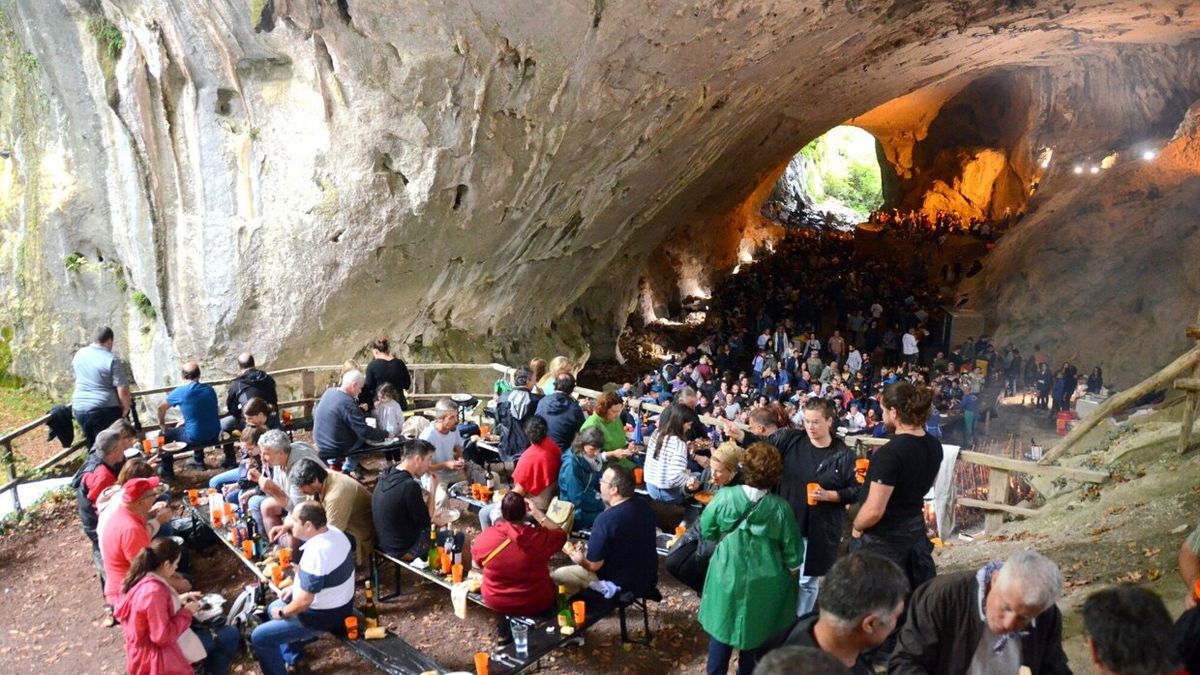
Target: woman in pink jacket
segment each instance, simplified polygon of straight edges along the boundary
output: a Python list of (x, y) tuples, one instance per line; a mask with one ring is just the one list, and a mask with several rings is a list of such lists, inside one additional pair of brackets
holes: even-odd
[(214, 637), (203, 632), (203, 638), (191, 630), (192, 616), (198, 609), (200, 592), (192, 592), (178, 595), (167, 580), (174, 575), (181, 556), (180, 546), (173, 539), (161, 538), (155, 540), (135, 557), (122, 585), (122, 595), (115, 610), (125, 635), (127, 670), (130, 675), (193, 675), (193, 664), (204, 660), (204, 672), (216, 675), (225, 675), (236, 649), (238, 636), (235, 628), (226, 626)]

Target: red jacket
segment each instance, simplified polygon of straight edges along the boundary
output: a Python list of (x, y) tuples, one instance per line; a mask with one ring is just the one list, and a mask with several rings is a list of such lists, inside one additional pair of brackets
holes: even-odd
[(192, 675), (193, 668), (184, 655), (178, 641), (181, 634), (191, 626), (192, 613), (183, 607), (175, 613), (172, 591), (158, 577), (148, 574), (138, 581), (116, 605), (114, 615), (120, 622), (124, 633), (128, 675)]
[(548, 609), (555, 603), (556, 589), (549, 576), (548, 561), (565, 543), (568, 535), (561, 530), (524, 525), (514, 525), (504, 520), (480, 533), (471, 546), (472, 557), (477, 566), (508, 538), (512, 542), (490, 560), (483, 568), (482, 594), (487, 606), (497, 613), (513, 616), (532, 616)]

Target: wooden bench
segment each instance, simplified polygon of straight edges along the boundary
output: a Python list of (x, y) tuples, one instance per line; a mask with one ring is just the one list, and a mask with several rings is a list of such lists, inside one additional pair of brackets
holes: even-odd
[[(402, 568), (426, 580), (449, 590), (453, 588), (453, 583), (440, 574), (431, 572), (426, 568), (416, 566), (412, 563), (377, 550), (372, 554), (371, 569), (371, 577), (378, 594), (377, 599), (382, 602), (389, 601), (402, 595), (401, 572)], [(394, 591), (385, 595), (380, 580), (380, 567), (383, 562), (392, 563), (394, 570)], [(481, 606), (487, 607), (479, 592), (471, 592), (467, 594), (468, 600)]]
[(339, 638), (347, 648), (385, 673), (400, 675), (416, 675), (430, 671), (440, 673), (446, 672), (445, 668), (441, 666), (400, 637), (389, 628), (384, 638), (372, 640), (361, 639), (351, 640), (343, 636)]
[[(577, 627), (572, 635), (563, 635), (557, 628), (556, 617), (544, 618), (520, 617), (511, 620), (528, 625), (528, 649), (526, 654), (518, 654), (514, 643), (490, 651), (492, 662), (488, 672), (494, 675), (512, 675), (536, 668), (541, 659), (560, 648), (570, 644), (582, 644), (582, 638), (587, 630), (615, 612), (619, 615), (622, 642), (649, 645), (652, 639), (649, 623), (647, 601), (661, 601), (661, 595), (655, 590), (651, 598), (636, 598), (630, 593), (623, 593), (618, 598), (607, 599), (591, 590), (586, 589), (572, 598), (584, 600), (586, 607), (586, 619), (583, 625)], [(642, 611), (644, 631), (641, 639), (635, 640), (630, 637), (627, 624), (627, 611), (630, 607)]]

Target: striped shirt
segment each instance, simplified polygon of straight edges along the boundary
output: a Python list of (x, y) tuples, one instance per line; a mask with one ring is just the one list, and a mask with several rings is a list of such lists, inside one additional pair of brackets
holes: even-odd
[(354, 597), (355, 563), (349, 540), (343, 532), (330, 525), (326, 532), (316, 535), (301, 546), (303, 553), (299, 565), (299, 584), (302, 589), (314, 594), (314, 599), (308, 610), (324, 610), (341, 608), (350, 604)]
[(646, 483), (661, 489), (667, 489), (684, 486), (690, 478), (687, 468), (688, 449), (685, 441), (676, 436), (669, 436), (664, 439), (657, 458), (653, 454), (658, 441), (659, 434), (657, 430), (650, 438), (646, 446), (645, 477)]

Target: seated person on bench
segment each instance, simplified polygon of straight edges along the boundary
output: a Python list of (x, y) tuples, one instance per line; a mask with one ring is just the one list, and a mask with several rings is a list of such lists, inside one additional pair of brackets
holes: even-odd
[[(513, 492), (528, 498), (542, 510), (546, 510), (557, 491), (557, 483), (562, 461), (562, 451), (548, 435), (548, 425), (545, 419), (539, 415), (535, 415), (526, 422), (524, 430), (531, 444), (522, 454), (513, 472)], [(482, 529), (491, 526), (498, 520), (497, 508), (494, 503), (483, 507), (480, 511), (480, 520)]]
[[(288, 481), (288, 471), (304, 459), (320, 463), (320, 458), (316, 449), (305, 443), (291, 441), (285, 432), (278, 430), (269, 430), (260, 437), (258, 442), (263, 463), (263, 471), (249, 470), (246, 478), (257, 482), (259, 494), (250, 497), (247, 503), (261, 531), (267, 532), (283, 523), (284, 516), (294, 508), (296, 504), (305, 499), (305, 495)], [(291, 547), (290, 539), (281, 539), (279, 545)]]
[(575, 505), (575, 516), (574, 523), (576, 528), (591, 528), (596, 518), (605, 508), (600, 496), (600, 482), (603, 472), (603, 462), (600, 456), (606, 438), (600, 428), (594, 426), (582, 429), (576, 436), (571, 447), (563, 456), (558, 481), (561, 499)]
[[(326, 469), (322, 463), (305, 459), (289, 470), (288, 480), (304, 494), (319, 501), (324, 508), (328, 523), (354, 539), (356, 546), (356, 560), (358, 565), (366, 565), (374, 548), (374, 528), (371, 510), (371, 495), (361, 483), (344, 474)], [(283, 525), (270, 531), (270, 539), (275, 540), (278, 534), (284, 533), (296, 536), (286, 521)]]
[(426, 441), (414, 439), (404, 442), (399, 465), (385, 469), (380, 475), (372, 497), (372, 512), (379, 549), (389, 556), (407, 561), (426, 555), (429, 543), (428, 535), (435, 510), (434, 496), (438, 482), (437, 475), (431, 474), (430, 479), (433, 491), (425, 492), (420, 485), (421, 478), (430, 471), (434, 447)]
[[(551, 520), (533, 503), (515, 492), (508, 492), (501, 503), (502, 521), (484, 530), (474, 541), (471, 548), (472, 559), (483, 573), (482, 595), (486, 605), (496, 613), (499, 646), (513, 642), (508, 618), (551, 614), (555, 609), (556, 591), (548, 570), (548, 562), (562, 547), (568, 537), (558, 524)], [(528, 513), (537, 523), (532, 525), (525, 522)]]
[(431, 469), (437, 475), (439, 486), (431, 488), (429, 484), (425, 485), (426, 489), (435, 494), (435, 501), (439, 506), (444, 503), (447, 495), (447, 488), (466, 477), (464, 471), (463, 449), (466, 443), (458, 431), (458, 406), (449, 398), (439, 400), (435, 406), (435, 419), (420, 435), (420, 439), (427, 441), (435, 448)]
[[(204, 469), (204, 446), (215, 444), (221, 432), (217, 395), (213, 387), (200, 381), (201, 371), (197, 362), (189, 361), (182, 366), (181, 376), (185, 383), (174, 389), (158, 409), (158, 422), (163, 433), (169, 441), (185, 443), (193, 447), (193, 456), (187, 463), (189, 467)], [(169, 428), (165, 426), (165, 414), (172, 407), (179, 407), (183, 417), (183, 425)]]
[(572, 547), (568, 554), (575, 564), (557, 569), (551, 574), (555, 583), (567, 587), (568, 594), (574, 594), (597, 581), (607, 582), (638, 598), (657, 597), (658, 565), (656, 540), (657, 534), (654, 511), (648, 501), (635, 496), (632, 474), (622, 466), (610, 466), (604, 473), (600, 481), (600, 497), (609, 507), (595, 519), (585, 553), (580, 543)]
[(268, 609), (270, 620), (256, 627), (250, 637), (250, 643), (264, 675), (285, 675), (301, 656), (299, 644), (314, 639), (319, 631), (343, 634), (345, 618), (353, 613), (355, 566), (351, 543), (344, 533), (328, 524), (324, 507), (316, 501), (304, 501), (288, 517), (293, 536), (304, 541), (299, 564), (298, 583), (285, 590), (280, 599), (272, 602)]

